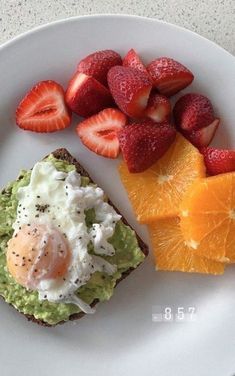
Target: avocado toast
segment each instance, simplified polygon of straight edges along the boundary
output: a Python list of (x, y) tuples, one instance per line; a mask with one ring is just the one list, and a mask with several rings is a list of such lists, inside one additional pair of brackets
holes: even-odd
[[(30, 320), (46, 326), (53, 326), (71, 320), (79, 319), (84, 315), (86, 310), (68, 300), (64, 301), (48, 300), (48, 296), (44, 295), (39, 300), (39, 294), (36, 288), (34, 289), (28, 288), (17, 282), (13, 276), (19, 266), (18, 261), (15, 265), (11, 275), (7, 266), (7, 260), (6, 253), (10, 243), (9, 240), (14, 241), (20, 239), (19, 228), (14, 233), (13, 225), (20, 214), (18, 194), (20, 188), (29, 186), (31, 176), (31, 171), (22, 171), (18, 179), (5, 188), (0, 196), (0, 246), (0, 295), (4, 298), (6, 302), (14, 306), (17, 310), (25, 315)], [(123, 217), (119, 218), (119, 212), (109, 200), (108, 205), (112, 207), (117, 219), (116, 220), (114, 231), (112, 235), (108, 240), (108, 244), (115, 250), (115, 254), (103, 255), (98, 252), (100, 258), (105, 264), (110, 264), (115, 268), (110, 271), (97, 269), (94, 273), (89, 275), (89, 279), (80, 285), (75, 292), (76, 297), (90, 307), (94, 307), (99, 301), (107, 300), (112, 296), (114, 287), (141, 263), (148, 254), (148, 248), (129, 225)], [(87, 187), (97, 187), (82, 166), (69, 153), (66, 149), (58, 149), (42, 160), (53, 165), (57, 172), (65, 173), (65, 175), (71, 171), (75, 170), (81, 177), (81, 185)], [(92, 209), (85, 210), (85, 218), (87, 229), (93, 228), (97, 221)], [(89, 241), (88, 248), (88, 252), (96, 260), (97, 256), (94, 255), (94, 247)], [(8, 256), (8, 267), (10, 264), (10, 257), (17, 257), (13, 250), (14, 255)], [(35, 215), (36, 220), (41, 220), (40, 213)], [(30, 235), (32, 223), (28, 223)], [(20, 265), (20, 270), (24, 265), (24, 261)], [(42, 218), (46, 217), (43, 211)], [(45, 209), (50, 212), (48, 208)]]

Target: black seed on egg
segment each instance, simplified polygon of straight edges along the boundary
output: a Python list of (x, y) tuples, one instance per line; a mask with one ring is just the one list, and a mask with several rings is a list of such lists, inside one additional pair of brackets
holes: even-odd
[(19, 230), (21, 230), (21, 226), (19, 226)]
[(37, 194), (37, 198), (40, 198), (39, 194), (38, 196)]
[(59, 298), (62, 298), (64, 296), (61, 294), (60, 293)]
[(82, 238), (82, 236), (80, 236), (79, 239), (80, 241)]
[(47, 297), (47, 295), (44, 295), (44, 299), (48, 298)]

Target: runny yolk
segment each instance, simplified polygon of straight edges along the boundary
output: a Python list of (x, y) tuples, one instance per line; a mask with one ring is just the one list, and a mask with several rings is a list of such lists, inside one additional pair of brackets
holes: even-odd
[(13, 277), (17, 283), (29, 289), (36, 289), (40, 281), (47, 279), (54, 279), (64, 276), (68, 270), (71, 256), (67, 242), (63, 234), (56, 229), (43, 225), (24, 225), (12, 239), (8, 242), (7, 257), (7, 267), (9, 272)]

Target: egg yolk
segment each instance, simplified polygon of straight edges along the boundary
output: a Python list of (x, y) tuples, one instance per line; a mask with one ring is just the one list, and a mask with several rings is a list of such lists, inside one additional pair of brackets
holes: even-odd
[(28, 289), (36, 290), (38, 285), (42, 280), (49, 279), (55, 279), (64, 276), (67, 272), (70, 264), (71, 254), (65, 237), (61, 232), (54, 228), (49, 227), (45, 225), (23, 225), (8, 243), (7, 254), (7, 267), (10, 274), (12, 275), (16, 282)]

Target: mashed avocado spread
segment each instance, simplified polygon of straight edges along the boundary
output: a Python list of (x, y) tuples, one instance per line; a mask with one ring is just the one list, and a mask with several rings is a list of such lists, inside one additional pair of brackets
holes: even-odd
[[(27, 315), (32, 315), (37, 319), (41, 320), (51, 325), (56, 324), (61, 321), (67, 321), (70, 315), (80, 312), (79, 307), (72, 304), (54, 303), (39, 300), (37, 291), (28, 291), (23, 287), (15, 282), (7, 270), (6, 263), (6, 255), (7, 243), (12, 236), (13, 232), (12, 225), (16, 218), (18, 202), (17, 199), (17, 192), (19, 188), (28, 185), (30, 180), (31, 171), (21, 171), (19, 179), (9, 184), (0, 195), (0, 294), (6, 301), (14, 306), (19, 311)], [(89, 304), (95, 299), (102, 301), (110, 299), (117, 281), (126, 270), (137, 267), (143, 260), (145, 256), (139, 247), (134, 231), (120, 220), (116, 225), (114, 234), (109, 240), (115, 250), (115, 256), (102, 256), (109, 262), (117, 265), (117, 272), (111, 276), (105, 273), (97, 272), (93, 274), (89, 281), (78, 289), (77, 293), (80, 298)], [(45, 160), (50, 160), (57, 170), (67, 172), (74, 170), (75, 167), (67, 162), (56, 159), (51, 155)], [(88, 227), (95, 223), (95, 214), (93, 209), (86, 211), (86, 223)], [(82, 185), (85, 186), (91, 183), (88, 178), (82, 176)], [(93, 253), (92, 246), (89, 246), (89, 252)]]

